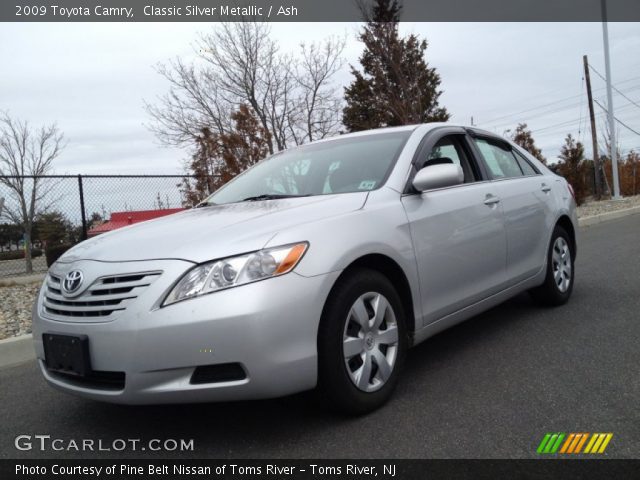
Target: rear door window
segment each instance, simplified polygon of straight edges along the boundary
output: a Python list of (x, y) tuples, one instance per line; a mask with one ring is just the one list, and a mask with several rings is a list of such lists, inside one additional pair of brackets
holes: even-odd
[(497, 142), (491, 142), (485, 139), (475, 137), (474, 142), (480, 151), (487, 166), (493, 178), (496, 179), (520, 177), (525, 175), (512, 151), (501, 145)]
[(540, 173), (535, 168), (523, 155), (516, 151), (512, 151), (516, 158), (521, 168), (526, 176), (532, 175), (536, 175)]

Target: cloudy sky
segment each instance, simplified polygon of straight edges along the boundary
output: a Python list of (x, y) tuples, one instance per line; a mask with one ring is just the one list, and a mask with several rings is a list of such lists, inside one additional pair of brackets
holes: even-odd
[[(151, 101), (168, 90), (167, 82), (153, 70), (153, 66), (174, 57), (193, 58), (192, 44), (200, 32), (216, 27), (211, 24), (184, 23), (86, 24), (4, 24), (0, 31), (0, 109), (34, 124), (56, 122), (68, 138), (68, 146), (56, 164), (56, 173), (182, 173), (186, 151), (161, 147), (145, 126), (150, 120), (143, 107), (143, 100)], [(440, 101), (452, 114), (452, 121), (469, 124), (472, 116), (476, 125), (501, 133), (521, 122), (527, 122), (544, 154), (552, 159), (556, 156), (566, 134), (571, 133), (586, 143), (589, 156), (591, 152), (585, 87), (583, 82), (582, 55), (587, 54), (593, 67), (605, 75), (601, 23), (546, 24), (470, 23), (402, 23), (401, 33), (413, 32), (428, 39), (427, 61), (441, 73), (443, 93)], [(615, 116), (640, 133), (640, 107), (631, 102), (640, 103), (640, 23), (614, 23), (609, 25), (613, 83), (627, 98), (614, 92)], [(355, 65), (362, 47), (356, 39), (359, 25), (355, 23), (272, 24), (272, 32), (285, 48), (293, 48), (302, 41), (322, 40), (326, 35), (346, 35), (345, 61)], [(640, 149), (640, 136), (619, 126), (621, 150)], [(596, 74), (592, 74), (594, 98), (606, 106), (604, 83)], [(334, 79), (338, 84), (347, 85), (351, 76), (346, 68)], [(596, 105), (598, 126), (604, 127), (603, 113)]]

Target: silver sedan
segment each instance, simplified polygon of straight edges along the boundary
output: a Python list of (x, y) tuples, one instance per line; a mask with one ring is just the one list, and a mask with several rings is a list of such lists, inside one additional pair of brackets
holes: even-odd
[(316, 388), (338, 409), (360, 414), (381, 406), (394, 391), (408, 348), (525, 290), (542, 304), (559, 305), (568, 301), (573, 287), (576, 250), (576, 212), (571, 186), (518, 146), (489, 132), (448, 124), (426, 124), (355, 133), (298, 147), (271, 156), (228, 183), (194, 209), (104, 234), (73, 247), (51, 267), (33, 310), (34, 342), (42, 374), (51, 385), (67, 392), (102, 401), (134, 404), (213, 401), (274, 397)]

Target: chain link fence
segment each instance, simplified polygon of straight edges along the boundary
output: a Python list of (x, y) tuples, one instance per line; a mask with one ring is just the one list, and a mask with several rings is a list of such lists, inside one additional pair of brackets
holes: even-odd
[[(72, 245), (87, 238), (130, 224), (173, 213), (185, 206), (185, 182), (193, 184), (195, 178), (188, 175), (53, 175), (40, 177), (26, 176), (0, 176), (0, 278), (47, 271), (47, 256), (50, 260)], [(25, 218), (34, 220), (30, 229)], [(33, 215), (29, 214), (33, 202)]]

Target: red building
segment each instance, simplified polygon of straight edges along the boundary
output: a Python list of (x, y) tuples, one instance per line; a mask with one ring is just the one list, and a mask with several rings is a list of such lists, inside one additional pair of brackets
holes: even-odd
[(109, 220), (99, 225), (92, 226), (87, 233), (88, 237), (93, 237), (97, 235), (111, 231), (130, 225), (157, 218), (176, 213), (185, 210), (182, 208), (174, 208), (172, 209), (151, 210), (116, 212), (112, 213)]

